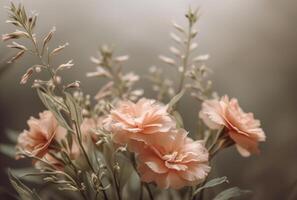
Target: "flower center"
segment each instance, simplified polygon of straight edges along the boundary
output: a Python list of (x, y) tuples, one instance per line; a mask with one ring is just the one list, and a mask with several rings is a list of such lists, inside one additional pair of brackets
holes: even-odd
[(176, 159), (178, 155), (178, 153), (179, 152), (175, 151), (169, 154), (164, 155), (162, 158), (164, 160), (170, 162), (174, 162)]

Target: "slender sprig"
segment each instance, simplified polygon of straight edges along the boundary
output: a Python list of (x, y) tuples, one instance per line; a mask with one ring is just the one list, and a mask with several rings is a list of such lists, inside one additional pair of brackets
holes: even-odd
[(142, 90), (134, 90), (133, 87), (135, 83), (139, 80), (139, 76), (138, 76), (132, 72), (124, 74), (123, 69), (123, 63), (129, 59), (127, 55), (115, 57), (113, 49), (107, 45), (103, 45), (99, 50), (97, 57), (91, 57), (92, 62), (97, 65), (96, 71), (87, 73), (87, 77), (93, 77), (106, 78), (108, 81), (100, 90), (94, 98), (99, 101), (107, 98), (110, 102), (112, 98), (113, 99), (126, 99), (135, 100), (139, 98), (143, 94)]

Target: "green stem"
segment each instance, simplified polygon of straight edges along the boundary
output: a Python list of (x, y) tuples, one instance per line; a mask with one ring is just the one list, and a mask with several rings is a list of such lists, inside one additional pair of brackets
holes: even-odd
[[(84, 147), (83, 146), (82, 142), (80, 129), (77, 124), (78, 123), (74, 122), (77, 134), (76, 134), (79, 145), (81, 149), (88, 164), (92, 171), (92, 172), (96, 174), (96, 172), (92, 165), (90, 160), (86, 152)], [(102, 191), (103, 195), (105, 200), (109, 199), (108, 198), (106, 193), (103, 189)], [(100, 179), (100, 186), (103, 188), (103, 185)], [(69, 111), (70, 113), (70, 108)]]
[[(55, 79), (54, 81), (55, 76), (54, 72), (51, 70), (50, 65), (50, 60), (48, 56), (48, 62), (47, 64), (43, 61), (42, 56), (39, 50), (37, 43), (36, 43), (32, 34), (31, 31), (27, 30), (26, 26), (24, 26), (24, 29), (28, 32), (30, 40), (31, 40), (34, 46), (36, 54), (38, 57), (43, 66), (46, 66), (46, 68), (50, 74), (51, 77), (55, 85)], [(81, 149), (88, 164), (93, 172), (95, 173), (95, 171), (85, 150), (82, 143), (80, 135), (81, 135), (79, 126), (78, 128), (76, 122), (75, 125), (77, 133), (78, 142)], [(108, 199), (106, 194), (104, 190), (103, 192), (104, 198), (106, 200)], [(68, 109), (68, 110), (70, 114), (70, 108), (66, 105)], [(103, 186), (102, 183), (100, 181), (100, 186), (104, 187)], [(61, 93), (62, 90), (58, 87), (57, 87)], [(83, 197), (85, 198), (85, 194), (82, 192)]]
[(143, 200), (143, 183), (141, 181), (140, 186), (140, 191), (139, 200)]
[(188, 37), (186, 43), (185, 54), (183, 58), (182, 57), (182, 61), (183, 69), (180, 81), (177, 92), (177, 94), (180, 93), (183, 88), (185, 80), (186, 71), (188, 67), (188, 59), (189, 59), (191, 43), (192, 37), (191, 32), (192, 34), (192, 23), (189, 23), (188, 32)]
[(120, 189), (119, 184), (115, 175), (113, 171), (112, 175), (113, 173), (113, 177), (115, 184), (117, 196), (119, 200), (122, 200)]
[(153, 194), (149, 187), (150, 186), (146, 183), (144, 183), (144, 185), (149, 195), (150, 200), (154, 200)]

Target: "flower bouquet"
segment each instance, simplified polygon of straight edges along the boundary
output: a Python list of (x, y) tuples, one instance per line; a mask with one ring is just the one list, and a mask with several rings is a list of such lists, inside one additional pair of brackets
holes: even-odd
[[(16, 27), (16, 31), (2, 36), (3, 41), (12, 42), (6, 46), (19, 51), (10, 59), (10, 63), (17, 61), (25, 54), (37, 57), (39, 62), (31, 66), (21, 78), (20, 84), (29, 84), (32, 80), (32, 88), (36, 91), (46, 110), (41, 112), (38, 117), (31, 117), (27, 122), (28, 128), (20, 133), (10, 131), (7, 135), (14, 144), (1, 144), (1, 151), (17, 159), (30, 159), (32, 164), (29, 169), (8, 170), (9, 179), (18, 195), (11, 195), (18, 199), (102, 199), (106, 200), (139, 199), (176, 199), (203, 200), (211, 188), (228, 183), (226, 176), (210, 178), (212, 170), (212, 160), (217, 153), (233, 145), (243, 157), (259, 153), (258, 143), (265, 140), (265, 135), (260, 126), (260, 121), (255, 119), (252, 113), (247, 113), (242, 110), (235, 98), (229, 98), (227, 95), (220, 97), (213, 91), (211, 81), (207, 79), (210, 69), (205, 66), (208, 55), (195, 55), (197, 31), (195, 27), (199, 18), (199, 10), (189, 9), (186, 15), (187, 28), (173, 22), (175, 32), (170, 34), (175, 44), (170, 49), (172, 56), (159, 56), (160, 60), (174, 70), (180, 79), (173, 81), (158, 67), (151, 67), (147, 77), (156, 97), (144, 98), (142, 89), (136, 89), (135, 85), (140, 77), (132, 72), (125, 73), (123, 69), (124, 62), (130, 57), (126, 56), (115, 56), (114, 49), (105, 45), (100, 48), (97, 56), (90, 59), (96, 65), (95, 72), (86, 73), (88, 77), (104, 79), (105, 83), (93, 98), (81, 90), (79, 81), (65, 83), (61, 75), (62, 71), (71, 69), (74, 65), (72, 60), (59, 65), (53, 64), (53, 59), (67, 47), (68, 43), (50, 49), (50, 43), (54, 36), (55, 28), (43, 37), (38, 37), (34, 30), (37, 22), (37, 14), (29, 15), (22, 4), (16, 5), (12, 3), (9, 7), (9, 23)], [(184, 125), (181, 113), (180, 100), (186, 93), (198, 101), (195, 106), (202, 108), (196, 118), (192, 118), (198, 129), (190, 134)], [(232, 187), (216, 194), (207, 195), (216, 200), (227, 200), (250, 192), (236, 187)]]

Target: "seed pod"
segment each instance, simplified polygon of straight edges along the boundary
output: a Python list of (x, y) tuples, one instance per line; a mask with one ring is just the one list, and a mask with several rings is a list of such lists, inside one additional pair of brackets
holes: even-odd
[(42, 54), (44, 51), (44, 49), (46, 45), (51, 39), (53, 35), (56, 30), (56, 29), (54, 26), (52, 29), (44, 39), (43, 41)]
[(170, 50), (173, 54), (177, 56), (181, 56), (181, 54), (180, 50), (179, 50), (176, 48), (172, 46), (171, 45)]
[(196, 57), (191, 61), (195, 62), (199, 62), (208, 60), (210, 56), (207, 54), (205, 55), (200, 55)]
[(190, 46), (190, 51), (191, 51), (195, 50), (198, 46), (198, 44), (196, 43), (192, 43)]
[(28, 33), (27, 33), (23, 31), (16, 30), (15, 32), (7, 34), (2, 35), (2, 40), (5, 41), (12, 39), (18, 39), (22, 37), (27, 37), (27, 38), (29, 37)]
[(31, 30), (33, 30), (36, 24), (37, 19), (37, 15), (35, 13), (35, 15), (29, 18), (29, 25)]
[(74, 82), (73, 82), (69, 84), (65, 87), (65, 89), (74, 88), (79, 88), (80, 86), (80, 81), (76, 81)]
[(31, 66), (31, 69), (30, 67), (22, 77), (20, 83), (21, 84), (26, 84), (29, 79), (32, 75), (34, 71), (34, 70)]
[(23, 50), (19, 52), (8, 61), (7, 63), (12, 63), (21, 57), (25, 52), (25, 50)]
[(127, 55), (123, 55), (125, 56), (120, 56), (115, 58), (115, 62), (123, 62), (128, 60), (129, 58), (129, 56)]
[(65, 45), (60, 45), (58, 48), (54, 49), (51, 53), (51, 55), (55, 55), (62, 50), (67, 46), (70, 44), (68, 43), (63, 44)]
[(15, 48), (21, 50), (26, 50), (28, 49), (24, 46), (16, 42), (12, 42), (12, 44), (11, 45), (7, 45), (8, 48)]
[(161, 55), (160, 54), (159, 59), (167, 64), (171, 65), (175, 65), (176, 64), (174, 60), (171, 58)]
[(22, 26), (18, 21), (12, 20), (6, 20), (6, 23), (10, 23), (16, 26), (21, 27)]
[(184, 28), (175, 22), (173, 20), (172, 24), (176, 30), (177, 30), (182, 33), (186, 32), (185, 31)]
[(73, 65), (74, 67), (74, 63), (73, 62), (72, 64), (73, 60), (69, 60), (67, 63), (63, 64), (62, 64), (58, 67), (56, 71), (67, 69), (70, 69)]
[(103, 62), (102, 61), (94, 57), (92, 57), (90, 58), (91, 62), (92, 62), (97, 65), (99, 65)]
[(182, 42), (181, 38), (174, 33), (170, 33), (171, 38), (176, 42), (179, 44), (183, 43)]
[(36, 65), (34, 68), (37, 73), (39, 73), (43, 70), (42, 69), (40, 65)]

